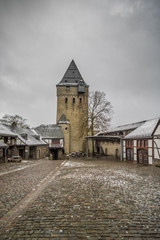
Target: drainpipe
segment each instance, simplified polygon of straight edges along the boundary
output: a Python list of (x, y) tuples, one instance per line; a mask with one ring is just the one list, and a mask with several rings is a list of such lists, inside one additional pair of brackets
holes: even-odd
[(123, 161), (123, 139), (121, 137), (120, 142), (120, 149), (121, 151), (120, 156), (121, 154), (120, 160)]

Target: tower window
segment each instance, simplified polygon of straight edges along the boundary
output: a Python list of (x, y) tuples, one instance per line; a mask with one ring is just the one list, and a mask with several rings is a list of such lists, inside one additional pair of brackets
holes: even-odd
[(68, 98), (65, 98), (65, 103), (69, 102), (68, 101)]
[(80, 98), (80, 103), (82, 103), (82, 98)]
[(73, 98), (73, 103), (75, 103), (75, 98)]

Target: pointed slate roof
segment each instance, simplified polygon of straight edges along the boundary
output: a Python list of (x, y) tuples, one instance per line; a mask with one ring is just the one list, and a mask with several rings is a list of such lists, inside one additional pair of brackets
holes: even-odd
[(69, 66), (62, 79), (60, 83), (56, 85), (59, 86), (76, 86), (80, 83), (78, 82), (82, 82), (87, 86), (82, 77), (74, 61), (75, 60), (72, 60)]
[(66, 118), (65, 114), (62, 114), (58, 122), (58, 124), (67, 124), (65, 123), (69, 124), (70, 123), (68, 119)]

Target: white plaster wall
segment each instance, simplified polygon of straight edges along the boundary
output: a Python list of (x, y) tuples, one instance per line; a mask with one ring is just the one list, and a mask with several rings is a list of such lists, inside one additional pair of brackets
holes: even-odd
[[(154, 149), (154, 158), (156, 159), (160, 159), (158, 152), (158, 150), (156, 149)], [(159, 151), (160, 151), (160, 150), (159, 149)]]
[(125, 141), (123, 141), (123, 145), (125, 148)]
[(152, 147), (152, 140), (148, 140), (148, 147)]
[(136, 154), (137, 150), (135, 146), (134, 149), (134, 154)]
[(134, 161), (137, 161), (137, 154), (134, 154)]
[(123, 158), (126, 158), (126, 152), (123, 152)]
[(155, 135), (156, 135), (160, 134), (160, 124), (159, 124), (154, 134)]
[(26, 145), (18, 138), (16, 142), (17, 145)]
[[(160, 139), (154, 139), (154, 143), (155, 141), (154, 146), (155, 147), (157, 147), (157, 145), (159, 149), (160, 147)], [(155, 145), (155, 143), (156, 143), (156, 144)]]
[(152, 156), (152, 148), (149, 148), (148, 151), (148, 155), (151, 156)]
[(125, 152), (125, 147), (123, 147), (123, 152)]
[(137, 144), (137, 140), (134, 140), (134, 145), (136, 148)]
[(153, 165), (152, 164), (152, 157), (149, 157), (149, 164)]
[[(159, 159), (160, 159), (160, 155), (159, 157), (160, 153), (160, 139), (154, 139), (154, 158)], [(158, 150), (157, 148), (158, 146)], [(159, 151), (159, 155), (158, 153)]]

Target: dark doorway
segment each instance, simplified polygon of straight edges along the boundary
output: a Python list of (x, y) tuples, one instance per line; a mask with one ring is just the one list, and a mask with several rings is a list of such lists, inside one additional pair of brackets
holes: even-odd
[(23, 160), (24, 156), (24, 149), (19, 149), (19, 155)]
[(97, 148), (97, 154), (101, 153), (100, 152), (100, 149), (98, 145), (96, 148)]
[(115, 153), (116, 158), (118, 158), (119, 152), (118, 148), (117, 150), (116, 148)]
[(58, 149), (54, 149), (50, 150), (53, 157), (53, 160), (58, 160)]

